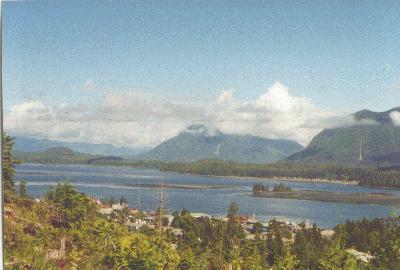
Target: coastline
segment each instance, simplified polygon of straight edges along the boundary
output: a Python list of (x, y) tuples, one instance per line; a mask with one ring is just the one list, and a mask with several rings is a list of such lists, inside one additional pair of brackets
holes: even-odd
[[(168, 170), (163, 171), (163, 170), (156, 168), (150, 168), (138, 167), (122, 164), (124, 165), (112, 164), (95, 164), (65, 163), (37, 163), (29, 162), (23, 164), (32, 165), (47, 165), (60, 166), (64, 165), (81, 166), (90, 166), (113, 167), (126, 167), (143, 169), (156, 170), (163, 172), (170, 172), (185, 175), (201, 176), (221, 178), (228, 177), (234, 179), (255, 179), (263, 180), (269, 179), (281, 181), (304, 182), (315, 183), (339, 184), (344, 185), (357, 185), (360, 183), (355, 180), (337, 180), (318, 178), (312, 178), (290, 177), (281, 176), (269, 177), (243, 176), (225, 175), (213, 175), (193, 173), (183, 172)], [(384, 189), (383, 187), (379, 187), (371, 186), (374, 188), (380, 188)]]
[(363, 204), (390, 205), (392, 205), (396, 207), (400, 207), (400, 198), (399, 196), (381, 193), (343, 193), (323, 191), (313, 190), (295, 190), (291, 191), (280, 192), (270, 191), (253, 191), (252, 196), (257, 197), (272, 198), (283, 199), (304, 200), (324, 202), (342, 203)]
[(348, 185), (352, 185), (356, 186), (359, 185), (359, 182), (355, 180), (351, 181), (352, 180), (333, 180), (329, 179), (313, 178), (308, 178), (286, 177), (263, 177), (247, 176), (243, 176), (221, 175), (210, 175), (204, 174), (188, 173), (173, 171), (164, 171), (166, 172), (170, 172), (189, 175), (198, 176), (214, 177), (219, 178), (224, 178), (229, 177), (229, 178), (245, 180), (245, 179), (264, 180), (270, 180), (287, 181), (298, 182), (319, 183), (335, 184)]

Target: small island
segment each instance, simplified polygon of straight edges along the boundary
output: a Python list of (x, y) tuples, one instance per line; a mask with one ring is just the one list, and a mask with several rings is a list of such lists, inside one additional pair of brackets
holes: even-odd
[[(274, 192), (288, 192), (292, 191), (291, 187), (289, 186), (287, 186), (282, 183), (281, 183), (277, 185), (274, 185), (273, 189), (271, 191)], [(265, 185), (261, 183), (257, 183), (253, 185), (253, 192), (270, 192), (270, 191), (268, 184), (265, 187)]]
[(257, 183), (253, 185), (253, 196), (269, 198), (288, 199), (306, 200), (326, 202), (349, 203), (372, 204), (387, 205), (391, 205), (400, 206), (400, 196), (393, 195), (388, 193), (344, 193), (323, 191), (313, 190), (292, 190), (292, 188), (283, 184), (274, 185), (274, 187), (270, 189), (270, 187), (261, 183)]

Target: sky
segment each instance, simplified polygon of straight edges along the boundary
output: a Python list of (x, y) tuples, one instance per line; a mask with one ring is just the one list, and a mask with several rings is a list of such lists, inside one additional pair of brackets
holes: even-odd
[[(3, 2), (3, 84), (5, 129), (11, 134), (70, 141), (104, 143), (132, 147), (152, 147), (173, 136), (191, 124), (201, 123), (224, 132), (294, 140), (305, 145), (322, 129), (342, 125), (348, 114), (363, 109), (384, 111), (400, 105), (400, 1), (129, 1), (25, 2)], [(393, 115), (394, 123), (398, 123), (398, 115)]]

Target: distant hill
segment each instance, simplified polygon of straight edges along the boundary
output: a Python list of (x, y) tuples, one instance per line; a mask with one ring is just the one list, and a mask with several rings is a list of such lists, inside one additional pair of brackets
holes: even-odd
[(247, 135), (237, 135), (225, 134), (218, 131), (212, 132), (202, 125), (192, 125), (176, 136), (162, 143), (149, 152), (137, 156), (137, 158), (148, 160), (179, 161), (190, 162), (205, 159), (218, 159), (252, 163), (271, 163), (287, 157), (292, 154), (303, 149), (301, 145), (296, 142), (287, 140), (276, 140), (268, 139)]
[(14, 155), (16, 159), (20, 160), (26, 163), (34, 163), (57, 164), (91, 164), (96, 162), (115, 161), (119, 161), (123, 159), (121, 157), (109, 156), (103, 156), (93, 155), (77, 152), (70, 149), (66, 147), (53, 147), (40, 152), (26, 152), (16, 151)]
[[(361, 123), (355, 125), (324, 130), (315, 136), (308, 146), (304, 150), (294, 154), (287, 159), (289, 160), (303, 162), (331, 162), (357, 164), (370, 164), (384, 166), (400, 165), (400, 127), (393, 124), (389, 114), (394, 111), (400, 111), (400, 106), (385, 112), (376, 112), (365, 110), (353, 114), (354, 119)], [(362, 120), (370, 120), (370, 124), (363, 124)], [(360, 152), (360, 147), (362, 154), (362, 161), (359, 160)]]
[(15, 158), (23, 161), (29, 163), (43, 163), (64, 164), (80, 164), (87, 163), (87, 161), (94, 157), (94, 156), (77, 152), (65, 147), (56, 147), (47, 149), (42, 152), (25, 152), (15, 151)]
[(95, 155), (108, 155), (117, 156), (132, 157), (149, 149), (133, 149), (125, 147), (116, 147), (110, 144), (96, 144), (90, 143), (68, 142), (52, 140), (44, 139), (39, 139), (27, 137), (23, 137), (17, 136), (15, 142), (14, 151), (19, 152), (41, 152), (49, 148), (58, 147), (66, 147), (70, 149), (81, 153), (85, 153)]

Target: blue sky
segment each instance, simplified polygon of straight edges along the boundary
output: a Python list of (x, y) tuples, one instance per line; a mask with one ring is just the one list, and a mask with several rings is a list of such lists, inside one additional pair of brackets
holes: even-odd
[(151, 99), (166, 103), (185, 102), (202, 105), (214, 102), (224, 90), (232, 89), (237, 102), (251, 102), (257, 100), (277, 81), (287, 87), (291, 96), (308, 98), (318, 108), (339, 112), (349, 112), (365, 108), (381, 111), (400, 105), (400, 1), (167, 1), (124, 1), (50, 2), (3, 2), (3, 69), (5, 112), (25, 102), (40, 102), (45, 106), (57, 106), (64, 104), (94, 108), (100, 106), (109, 95), (120, 95), (137, 91)]

